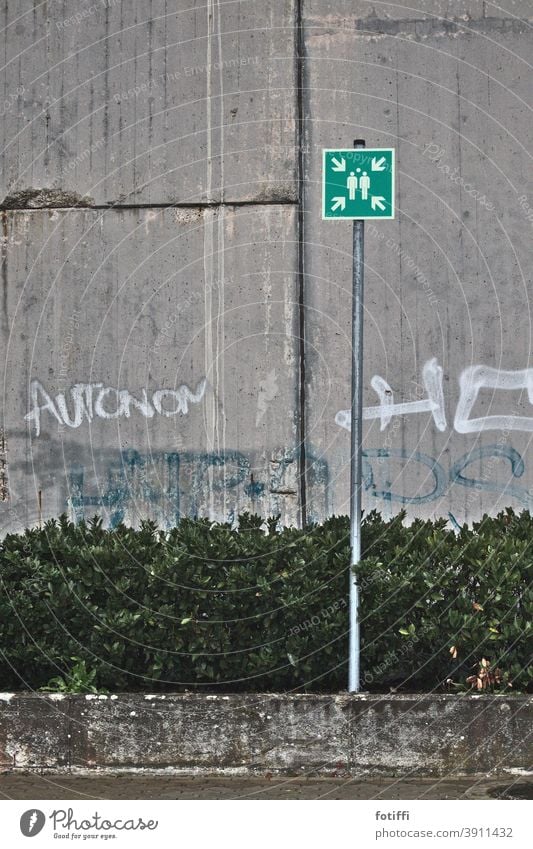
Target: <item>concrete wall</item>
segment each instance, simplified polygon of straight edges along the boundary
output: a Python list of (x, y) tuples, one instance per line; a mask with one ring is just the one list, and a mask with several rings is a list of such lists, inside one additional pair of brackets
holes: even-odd
[(0, 694), (0, 770), (58, 770), (65, 771), (150, 769), (202, 773), (259, 774), (269, 771), (298, 774), (409, 775), (440, 775), (525, 773), (531, 766), (531, 739), (532, 699), (526, 696), (422, 696), (274, 695), (187, 695), (47, 696)]
[[(368, 146), (395, 147), (398, 166), (396, 220), (366, 226), (365, 406), (427, 400), (424, 372), (443, 394), (435, 415), (427, 411), (370, 419), (365, 433), (367, 506), (393, 512), (403, 505), (416, 515), (452, 514), (461, 522), (511, 504), (516, 508), (530, 507), (533, 466), (528, 455), (533, 419), (530, 390), (531, 326), (529, 300), (531, 289), (530, 249), (533, 218), (531, 186), (528, 88), (532, 79), (525, 62), (531, 50), (531, 3), (420, 2), (406, 6), (363, 0), (305, 0), (305, 65), (306, 139), (310, 153), (306, 161), (306, 428), (328, 460), (333, 511), (347, 512), (349, 434), (334, 421), (337, 413), (350, 407), (348, 366), (350, 351), (350, 225), (320, 220), (320, 147), (351, 146), (353, 138), (366, 138)], [(370, 383), (378, 375), (388, 384), (380, 397)]]
[[(2, 400), (5, 449), (3, 528), (13, 528), (67, 510), (75, 517), (101, 512), (111, 524), (151, 516), (163, 525), (176, 523), (180, 515), (210, 514), (223, 520), (244, 509), (280, 514), (286, 523), (300, 522), (298, 489), (299, 471), (299, 311), (298, 307), (295, 10), (293, 0), (238, 2), (90, 2), (10, 3), (4, 5), (7, 43), (5, 92), (12, 97), (2, 123), (3, 272), (2, 343), (6, 352)], [(325, 511), (325, 480), (317, 481), (316, 503)]]
[[(411, 515), (453, 514), (460, 522), (507, 505), (530, 506), (533, 474), (527, 451), (532, 430), (528, 246), (531, 238), (533, 193), (527, 183), (527, 60), (531, 47), (531, 3), (423, 0), (411, 8), (366, 0), (240, 0), (154, 0), (124, 4), (114, 0), (56, 0), (44, 3), (4, 0), (2, 24), (5, 40), (0, 183), (2, 295), (0, 329), (4, 362), (0, 409), (0, 530), (14, 530), (67, 509), (74, 518), (99, 512), (111, 523), (151, 516), (164, 526), (196, 513), (229, 519), (243, 509), (280, 514), (287, 524), (348, 511), (349, 436), (338, 413), (349, 406), (351, 225), (320, 220), (320, 148), (351, 145), (354, 137), (365, 137), (368, 145), (396, 147), (398, 166), (397, 219), (367, 227), (365, 406), (381, 404), (370, 380), (378, 374), (388, 385), (385, 400), (418, 402), (423, 411), (388, 417), (371, 409), (365, 441), (366, 507), (393, 513), (405, 504)], [(433, 415), (427, 408), (424, 376), (439, 403)]]

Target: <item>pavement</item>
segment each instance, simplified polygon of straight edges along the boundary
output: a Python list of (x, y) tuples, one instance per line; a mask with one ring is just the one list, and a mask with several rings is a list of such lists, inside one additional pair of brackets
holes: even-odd
[(0, 775), (0, 799), (28, 800), (127, 799), (160, 800), (219, 800), (258, 799), (273, 800), (288, 799), (311, 800), (327, 799), (346, 800), (399, 800), (514, 799), (533, 799), (533, 782), (518, 778), (497, 779), (477, 778), (441, 778), (411, 779), (393, 778), (367, 779), (348, 776), (334, 778), (270, 776), (255, 777), (187, 776), (145, 774), (93, 775), (23, 774), (5, 773)]

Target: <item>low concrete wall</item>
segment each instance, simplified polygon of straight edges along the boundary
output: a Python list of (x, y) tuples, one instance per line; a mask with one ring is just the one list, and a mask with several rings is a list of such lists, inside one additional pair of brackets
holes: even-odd
[(0, 694), (0, 770), (43, 770), (73, 771), (98, 769), (118, 771), (138, 769), (257, 774), (265, 772), (376, 775), (380, 774), (425, 775), (499, 773), (527, 770), (532, 764), (533, 698), (525, 696), (313, 695), (250, 694), (246, 695), (161, 695), (125, 694), (108, 696)]

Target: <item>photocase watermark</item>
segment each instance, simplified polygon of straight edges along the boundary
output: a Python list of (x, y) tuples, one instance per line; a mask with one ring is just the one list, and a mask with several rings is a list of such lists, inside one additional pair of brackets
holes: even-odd
[(4, 429), (0, 427), (0, 502), (4, 503), (9, 500), (9, 483), (7, 471), (7, 438)]
[(256, 424), (257, 428), (267, 412), (269, 406), (276, 397), (279, 390), (276, 369), (271, 369), (259, 385), (259, 389), (257, 401)]
[(310, 619), (304, 621), (292, 627), (289, 631), (287, 636), (294, 636), (312, 629), (328, 619), (336, 613), (342, 608), (346, 607), (347, 603), (345, 599), (341, 599), (325, 608), (321, 609), (318, 614), (314, 614)]
[[(377, 465), (382, 465), (391, 461), (386, 452), (392, 448), (394, 443), (394, 437), (404, 424), (401, 416), (396, 416), (388, 428), (383, 440), (382, 447), (384, 451), (383, 455), (379, 456), (374, 459)], [(406, 401), (417, 401), (423, 399), (427, 393), (424, 387), (415, 380), (410, 380), (414, 387), (410, 391), (407, 397)]]
[[(68, 322), (69, 326), (64, 338), (60, 353), (60, 362), (57, 376), (58, 388), (62, 391), (66, 390), (69, 382), (70, 367), (71, 359), (79, 333), (81, 314), (79, 311), (75, 310), (70, 317)], [(58, 424), (58, 434), (63, 435), (65, 432), (65, 424), (62, 422)]]
[[(295, 625), (288, 631), (287, 636), (295, 636), (310, 630), (318, 626), (322, 623), (326, 621), (347, 606), (347, 600), (342, 598), (302, 622)], [(373, 568), (371, 572), (364, 576), (360, 576), (358, 580), (359, 590), (363, 591), (372, 585), (375, 581), (382, 580), (387, 571), (383, 566), (376, 564)], [(347, 567), (348, 565), (349, 556), (347, 556)]]
[(18, 100), (18, 99), (24, 95), (25, 91), (24, 86), (19, 85), (11, 92), (4, 98), (3, 102), (0, 100), (0, 118), (5, 117), (11, 110), (13, 106)]
[(104, 138), (100, 138), (92, 144), (86, 148), (73, 159), (67, 163), (66, 168), (71, 171), (81, 164), (87, 159), (91, 157), (94, 153), (98, 153), (101, 149), (105, 147), (106, 141)]
[(68, 380), (70, 384), (70, 377), (71, 357), (75, 348), (75, 344), (78, 338), (81, 320), (81, 312), (78, 310), (74, 310), (68, 321), (68, 329), (64, 337), (60, 353), (60, 362), (57, 374), (57, 379), (62, 389)]
[(33, 837), (38, 835), (44, 828), (48, 819), (54, 833), (54, 837), (85, 841), (86, 837), (99, 838), (106, 840), (117, 836), (115, 832), (155, 831), (160, 823), (154, 819), (144, 820), (141, 816), (119, 818), (115, 819), (102, 816), (97, 811), (89, 817), (76, 817), (72, 807), (67, 809), (54, 809), (47, 817), (41, 809), (29, 809), (23, 813), (20, 819), (20, 831), (26, 837)]
[(113, 95), (113, 99), (117, 103), (124, 101), (136, 99), (141, 95), (150, 93), (155, 89), (169, 83), (174, 83), (181, 79), (185, 78), (190, 79), (196, 76), (212, 71), (226, 70), (232, 68), (239, 68), (254, 64), (258, 64), (261, 59), (257, 56), (226, 59), (219, 62), (194, 66), (185, 66), (182, 70), (164, 73), (160, 74), (149, 80), (132, 87), (124, 90)]
[(227, 276), (223, 279), (217, 278), (202, 288), (198, 288), (193, 292), (180, 298), (178, 308), (167, 316), (163, 325), (159, 331), (157, 336), (150, 348), (150, 352), (155, 355), (160, 352), (160, 349), (174, 341), (171, 332), (180, 319), (188, 309), (197, 306), (204, 305), (206, 297), (212, 294), (225, 291), (236, 283), (236, 279), (232, 277)]
[(412, 652), (420, 639), (416, 634), (412, 634), (399, 649), (387, 652), (381, 662), (370, 669), (365, 671), (362, 679), (364, 684), (369, 685), (376, 681), (381, 681), (384, 675), (392, 669), (397, 669), (400, 661)]
[(526, 220), (533, 224), (533, 208), (529, 203), (526, 195), (523, 195), (518, 199), (520, 208), (522, 209), (525, 214)]
[[(511, 435), (511, 429), (503, 428), (499, 433), (497, 441), (495, 444), (496, 449), (488, 460), (483, 464), (483, 471), (478, 473), (465, 500), (465, 509), (467, 513), (485, 486), (490, 483), (495, 465), (504, 458), (498, 453), (508, 442)], [(511, 423), (513, 417), (520, 414), (520, 410), (515, 408), (509, 412), (508, 422)], [(513, 474), (516, 474), (517, 469), (513, 469)]]
[(487, 199), (485, 194), (483, 194), (471, 184), (465, 181), (464, 177), (460, 173), (459, 167), (453, 167), (441, 161), (446, 153), (446, 149), (435, 143), (427, 143), (424, 147), (423, 154), (436, 164), (437, 168), (450, 179), (450, 181), (460, 186), (464, 192), (478, 201), (480, 205), (492, 212), (495, 208), (494, 204)]
[(416, 281), (421, 284), (431, 306), (437, 306), (438, 300), (427, 277), (415, 261), (411, 256), (408, 251), (403, 248), (392, 237), (388, 237), (385, 241), (385, 235), (383, 231), (371, 221), (366, 221), (366, 231), (372, 238), (376, 238), (380, 241), (385, 243), (386, 247), (393, 253), (401, 259), (402, 263), (412, 271)]
[(150, 819), (146, 821), (141, 817), (111, 820), (103, 817), (96, 811), (90, 818), (76, 819), (72, 808), (54, 810), (49, 817), (52, 822), (54, 832), (60, 828), (69, 832), (74, 836), (73, 832), (80, 831), (85, 832), (142, 831), (146, 830), (153, 831), (158, 828), (158, 821)]
[(103, 9), (110, 8), (114, 6), (120, 6), (123, 0), (96, 0), (91, 5), (84, 9), (78, 11), (72, 15), (62, 20), (56, 21), (56, 29), (62, 30), (77, 26), (85, 20)]
[[(351, 150), (343, 150), (342, 156), (345, 158), (348, 170), (351, 165), (357, 166), (363, 169), (366, 165), (369, 170), (378, 170), (385, 173), (393, 173), (394, 167), (391, 160), (387, 160), (386, 157), (379, 157), (375, 149), (367, 153), (364, 149), (355, 149)], [(377, 160), (379, 167), (374, 169), (372, 164), (376, 165)]]
[(39, 834), (42, 830), (45, 824), (46, 820), (45, 814), (40, 809), (30, 809), (22, 814), (20, 821), (20, 829), (23, 835), (27, 837), (33, 837)]

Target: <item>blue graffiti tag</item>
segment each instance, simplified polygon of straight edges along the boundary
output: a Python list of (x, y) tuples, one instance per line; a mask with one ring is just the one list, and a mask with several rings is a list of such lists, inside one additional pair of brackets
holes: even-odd
[[(404, 449), (393, 449), (383, 448), (381, 449), (367, 449), (363, 451), (363, 482), (366, 490), (371, 492), (374, 497), (390, 501), (395, 501), (405, 504), (421, 504), (434, 500), (442, 495), (447, 487), (448, 479), (445, 471), (438, 461), (420, 452), (410, 452)], [(375, 483), (372, 465), (367, 461), (373, 458), (387, 459), (412, 460), (425, 464), (431, 471), (434, 481), (433, 489), (429, 492), (420, 495), (410, 496), (394, 493), (387, 489), (378, 490)]]
[(499, 482), (484, 478), (479, 479), (467, 477), (461, 473), (472, 463), (493, 457), (509, 460), (513, 477), (518, 478), (525, 473), (525, 465), (522, 457), (518, 451), (510, 446), (491, 445), (476, 448), (467, 453), (456, 462), (450, 469), (450, 482), (472, 489), (499, 492), (503, 489), (505, 493), (512, 496), (529, 508), (532, 501), (530, 494), (526, 489), (512, 485), (503, 485)]
[[(158, 455), (141, 455), (137, 450), (129, 449), (120, 452), (118, 461), (109, 465), (106, 472), (106, 484), (97, 495), (85, 495), (85, 468), (80, 465), (73, 467), (68, 474), (69, 494), (68, 500), (74, 521), (79, 521), (85, 517), (85, 507), (100, 507), (109, 511), (109, 522), (112, 528), (124, 520), (127, 507), (136, 501), (147, 502), (158, 509), (168, 517), (168, 522), (178, 522), (180, 515), (180, 497), (179, 480), (180, 458), (176, 452), (163, 452)], [(154, 456), (157, 456), (162, 474), (156, 476), (155, 482), (150, 482), (147, 473), (153, 462)], [(161, 476), (166, 477), (166, 485), (162, 485)]]
[[(437, 460), (421, 452), (410, 452), (404, 449), (367, 449), (363, 451), (363, 486), (372, 496), (389, 502), (394, 501), (404, 504), (419, 504), (431, 502), (442, 496), (450, 484), (455, 484), (480, 491), (501, 492), (502, 490), (529, 508), (533, 504), (533, 498), (527, 489), (512, 484), (506, 485), (485, 476), (478, 478), (464, 476), (463, 471), (470, 465), (481, 460), (504, 459), (509, 461), (513, 478), (519, 478), (524, 474), (525, 466), (523, 459), (519, 452), (510, 446), (496, 444), (476, 448), (466, 453), (453, 464), (448, 473)], [(422, 494), (411, 496), (393, 492), (388, 488), (392, 485), (386, 480), (383, 489), (377, 489), (371, 459), (387, 459), (421, 463), (429, 468), (433, 477), (434, 485), (430, 491)]]
[[(107, 510), (109, 525), (114, 526), (125, 520), (129, 510), (133, 510), (142, 515), (149, 509), (162, 525), (173, 526), (184, 516), (197, 516), (202, 511), (210, 492), (235, 491), (235, 503), (229, 506), (230, 511), (238, 508), (238, 487), (252, 502), (252, 507), (263, 498), (298, 494), (295, 489), (285, 489), (284, 472), (297, 458), (291, 449), (276, 453), (276, 462), (271, 463), (266, 482), (253, 476), (251, 458), (238, 451), (228, 450), (217, 453), (199, 452), (162, 452), (144, 455), (131, 449), (118, 453), (106, 467), (103, 482), (89, 481), (84, 465), (72, 465), (68, 475), (68, 504), (75, 522), (83, 519), (88, 506)], [(525, 471), (525, 464), (519, 452), (510, 446), (496, 444), (476, 448), (460, 457), (447, 472), (439, 461), (422, 452), (388, 448), (367, 449), (363, 451), (363, 484), (370, 497), (404, 505), (418, 505), (432, 502), (444, 495), (450, 485), (455, 484), (473, 490), (506, 493), (528, 508), (533, 505), (533, 497), (526, 488), (491, 479), (492, 460), (508, 460), (513, 480), (522, 477)], [(391, 482), (384, 480), (379, 487), (376, 481), (376, 464), (384, 461), (395, 461), (406, 464), (418, 463), (425, 467), (429, 483), (427, 491), (413, 495), (393, 491)], [(329, 474), (326, 460), (317, 458), (309, 451), (310, 464), (309, 481), (310, 493), (317, 486), (322, 499), (316, 520), (328, 509)], [(485, 464), (479, 477), (469, 477), (464, 471), (473, 464), (481, 461)], [(97, 485), (96, 494), (90, 493)]]
[[(227, 506), (229, 520), (239, 503), (239, 488), (250, 501), (243, 505), (246, 509), (265, 506), (256, 502), (263, 498), (270, 498), (269, 508), (276, 509), (276, 499), (298, 492), (285, 485), (285, 472), (299, 459), (297, 450), (286, 448), (272, 454), (276, 459), (259, 468), (254, 474), (251, 456), (230, 449), (219, 452), (158, 452), (143, 454), (131, 449), (113, 454), (106, 463), (101, 480), (79, 463), (71, 466), (67, 477), (68, 489), (67, 505), (74, 521), (81, 521), (86, 515), (86, 508), (100, 508), (106, 510), (108, 523), (114, 527), (132, 516), (153, 515), (161, 525), (169, 527), (177, 524), (182, 516), (194, 517), (203, 514), (212, 494), (234, 491), (233, 503)], [(326, 460), (314, 458), (313, 451), (309, 451), (311, 488), (322, 493), (322, 500), (327, 503), (328, 470)], [(257, 473), (264, 480), (256, 480)], [(319, 510), (324, 513), (325, 503)]]

